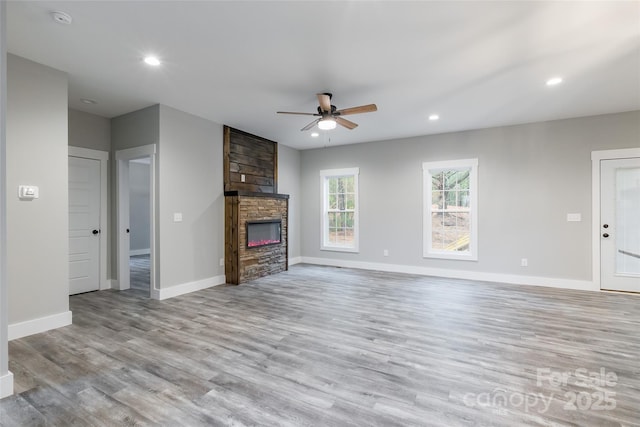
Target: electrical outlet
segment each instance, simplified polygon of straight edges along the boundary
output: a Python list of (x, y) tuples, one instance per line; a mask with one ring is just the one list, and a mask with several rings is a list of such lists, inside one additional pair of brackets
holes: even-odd
[(389, 251), (386, 249), (384, 249), (383, 252), (383, 256), (387, 257), (388, 255), (389, 257)]
[(219, 260), (219, 264), (220, 266), (224, 266), (225, 265), (225, 261), (224, 258), (220, 258)]
[(527, 267), (528, 265), (528, 259), (526, 258), (522, 258), (521, 261), (521, 267)]

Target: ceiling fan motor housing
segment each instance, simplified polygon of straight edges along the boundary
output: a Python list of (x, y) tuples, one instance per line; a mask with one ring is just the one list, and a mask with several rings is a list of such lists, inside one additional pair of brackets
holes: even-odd
[(326, 111), (322, 110), (322, 107), (320, 106), (317, 107), (317, 110), (320, 115), (339, 115), (339, 113), (336, 113), (337, 109), (335, 105), (331, 105), (331, 111)]

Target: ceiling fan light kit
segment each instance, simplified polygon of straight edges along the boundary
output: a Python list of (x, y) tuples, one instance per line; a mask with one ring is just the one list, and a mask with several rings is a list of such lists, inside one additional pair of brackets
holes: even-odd
[(302, 132), (310, 129), (317, 125), (320, 130), (330, 130), (335, 129), (338, 124), (350, 130), (355, 128), (359, 125), (342, 117), (343, 116), (377, 111), (377, 105), (371, 104), (339, 110), (331, 103), (332, 93), (318, 93), (317, 95), (319, 106), (316, 113), (292, 112), (279, 111), (276, 113), (281, 114), (306, 115), (319, 117), (301, 129)]
[(335, 120), (331, 119), (323, 119), (319, 121), (318, 122), (318, 128), (322, 130), (331, 130), (336, 128), (337, 124)]

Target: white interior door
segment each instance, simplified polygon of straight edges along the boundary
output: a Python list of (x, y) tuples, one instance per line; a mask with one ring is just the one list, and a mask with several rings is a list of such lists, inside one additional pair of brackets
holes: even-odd
[(99, 289), (100, 257), (100, 241), (101, 237), (100, 228), (100, 161), (92, 159), (69, 157), (69, 291), (70, 295)]
[(640, 158), (601, 160), (600, 164), (601, 172), (601, 187), (600, 191), (601, 215), (600, 238), (601, 274), (601, 289), (640, 292)]
[[(123, 290), (130, 289), (130, 207), (129, 160), (120, 158), (117, 161), (118, 193), (118, 213), (117, 217), (118, 241), (118, 265), (117, 263), (118, 289)], [(120, 151), (115, 155), (119, 158)]]

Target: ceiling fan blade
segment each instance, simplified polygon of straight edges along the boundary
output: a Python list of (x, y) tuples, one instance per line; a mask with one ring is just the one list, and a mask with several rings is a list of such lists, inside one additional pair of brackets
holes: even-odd
[(346, 119), (339, 117), (335, 117), (335, 121), (339, 124), (351, 130), (357, 127), (359, 125), (355, 123)]
[(310, 123), (301, 129), (301, 131), (305, 131), (310, 129), (314, 127), (321, 119), (319, 118)]
[(322, 93), (318, 93), (317, 96), (319, 102), (320, 108), (321, 106), (322, 111), (331, 112), (331, 98), (328, 94)]
[(364, 105), (356, 107), (348, 108), (336, 111), (336, 114), (338, 114), (342, 116), (345, 115), (357, 114), (377, 111), (377, 106), (374, 104), (367, 104), (369, 105)]
[(278, 111), (277, 114), (285, 114), (300, 115), (319, 116), (319, 114), (315, 113), (296, 112), (290, 112), (282, 111)]

